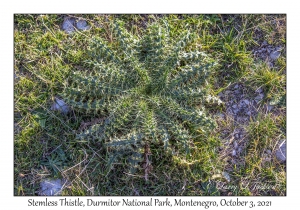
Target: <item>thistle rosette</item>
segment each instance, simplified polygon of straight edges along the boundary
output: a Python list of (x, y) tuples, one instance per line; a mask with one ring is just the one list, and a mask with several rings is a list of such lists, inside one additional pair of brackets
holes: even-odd
[(205, 104), (209, 102), (221, 102), (216, 98), (210, 95), (206, 83), (209, 76), (216, 64), (213, 59), (202, 52), (190, 50), (193, 42), (197, 36), (188, 30), (184, 31), (177, 38), (171, 37), (168, 22), (164, 20), (149, 26), (142, 37), (135, 36), (126, 30), (123, 23), (119, 21), (115, 22), (113, 29), (114, 46), (111, 46), (101, 38), (93, 38), (90, 50), (90, 60), (86, 62), (90, 68), (88, 72), (76, 71), (68, 83), (63, 94), (64, 98), (71, 107), (83, 112), (106, 116), (105, 120), (98, 124), (94, 125), (77, 135), (77, 139), (100, 141), (104, 143), (111, 155), (111, 162), (122, 156), (126, 156), (134, 169), (142, 159), (144, 146), (156, 142), (162, 142), (166, 150), (170, 145), (183, 146), (188, 152), (194, 137), (193, 130), (211, 130), (215, 125), (214, 121), (206, 115)]

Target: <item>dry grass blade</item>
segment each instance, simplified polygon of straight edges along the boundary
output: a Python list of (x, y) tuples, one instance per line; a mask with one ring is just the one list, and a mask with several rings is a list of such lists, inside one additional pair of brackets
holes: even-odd
[(148, 181), (149, 175), (149, 174), (151, 171), (153, 167), (152, 167), (150, 159), (149, 161), (149, 156), (152, 155), (150, 149), (149, 145), (147, 144), (145, 145), (144, 154), (144, 164), (143, 162), (144, 176), (145, 180)]

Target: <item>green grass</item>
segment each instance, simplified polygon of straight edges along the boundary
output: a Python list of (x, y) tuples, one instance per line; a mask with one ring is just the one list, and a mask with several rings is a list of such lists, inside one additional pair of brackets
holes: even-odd
[[(255, 121), (250, 122), (248, 129), (249, 141), (245, 153), (245, 164), (244, 166), (238, 175), (239, 178), (242, 178), (243, 182), (250, 183), (247, 187), (249, 190), (254, 188), (256, 184), (263, 184), (275, 187), (271, 189), (263, 189), (260, 191), (256, 192), (256, 195), (269, 195), (270, 193), (274, 195), (285, 195), (285, 178), (285, 174), (281, 172), (284, 171), (284, 166), (280, 165), (275, 159), (271, 160), (266, 160), (267, 150), (273, 153), (276, 146), (279, 142), (284, 136), (284, 135), (278, 128), (281, 123), (283, 119), (280, 117), (276, 117), (270, 114), (263, 116), (259, 115)], [(282, 182), (278, 182), (278, 180), (282, 180)]]
[[(117, 49), (116, 38), (112, 34), (112, 23), (117, 19), (124, 21), (127, 30), (136, 36), (141, 37), (146, 33), (146, 23), (152, 23), (161, 19), (162, 15), (73, 15), (85, 19), (92, 27), (87, 31), (78, 31), (69, 35), (60, 29), (65, 15), (14, 15), (14, 67), (16, 76), (14, 87), (14, 122), (15, 126), (14, 139), (14, 195), (37, 195), (41, 180), (55, 177), (67, 179), (70, 184), (63, 190), (62, 195), (224, 195), (286, 195), (286, 167), (275, 159), (274, 154), (280, 141), (286, 138), (286, 60), (285, 56), (286, 30), (286, 15), (163, 15), (169, 22), (170, 38), (175, 38), (188, 28), (199, 35), (197, 39), (186, 49), (203, 51), (219, 62), (207, 85), (212, 95), (226, 90), (236, 83), (242, 83), (252, 91), (262, 88), (264, 92), (263, 104), (273, 103), (274, 109), (270, 112), (266, 112), (263, 106), (258, 106), (256, 115), (244, 126), (246, 133), (245, 141), (246, 145), (240, 156), (241, 163), (236, 165), (229, 163), (219, 152), (220, 147), (224, 147), (224, 135), (220, 132), (225, 129), (232, 133), (236, 125), (233, 119), (219, 120), (217, 113), (226, 113), (226, 106), (208, 106), (209, 113), (219, 122), (218, 127), (207, 133), (198, 131), (189, 155), (179, 150), (164, 150), (161, 144), (157, 143), (150, 146), (151, 169), (146, 180), (144, 170), (140, 169), (133, 175), (126, 172), (126, 158), (108, 168), (108, 152), (100, 143), (75, 140), (75, 134), (81, 125), (101, 116), (80, 113), (74, 110), (67, 115), (63, 115), (50, 109), (55, 97), (64, 90), (65, 81), (76, 71), (88, 72), (89, 66), (85, 61), (89, 59), (89, 50), (92, 37), (100, 37), (108, 42), (110, 48)], [(269, 45), (283, 47), (282, 54), (272, 67), (267, 66), (264, 60), (253, 56), (252, 50), (258, 48), (263, 41), (267, 41)], [(219, 181), (228, 185), (240, 186), (235, 190), (222, 190), (217, 187)], [(268, 183), (273, 189), (254, 189), (254, 186)], [(225, 171), (230, 175), (230, 182), (226, 182), (222, 175)], [(270, 160), (266, 161), (266, 151), (271, 151)]]
[(270, 104), (274, 105), (274, 104), (278, 105), (277, 104), (281, 105), (287, 103), (285, 102), (286, 92), (286, 75), (281, 72), (285, 69), (285, 66), (281, 67), (282, 65), (281, 61), (278, 61), (278, 69), (273, 68), (271, 69), (267, 64), (263, 63), (258, 63), (254, 68), (253, 66), (251, 74), (250, 71), (245, 77), (252, 88), (256, 90), (261, 89), (263, 90), (265, 94), (265, 98), (270, 100)]

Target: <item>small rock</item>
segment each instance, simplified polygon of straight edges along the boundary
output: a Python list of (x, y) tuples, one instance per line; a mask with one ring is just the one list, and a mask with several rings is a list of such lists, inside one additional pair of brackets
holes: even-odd
[(233, 150), (232, 152), (232, 156), (236, 156), (236, 150)]
[(262, 44), (262, 46), (264, 46), (268, 45), (268, 42), (265, 40)]
[(234, 114), (236, 114), (240, 111), (238, 109), (234, 109), (232, 110)]
[(225, 90), (225, 95), (228, 95), (232, 92), (228, 90), (226, 92)]
[(70, 109), (69, 107), (64, 101), (57, 98), (55, 98), (55, 100), (52, 105), (51, 108), (51, 110), (56, 111), (58, 111), (64, 114), (67, 114), (68, 113)]
[(284, 143), (283, 141), (276, 152), (276, 157), (279, 162), (285, 162), (286, 160), (286, 141), (284, 141)]
[(272, 154), (271, 150), (267, 149), (269, 150), (266, 150), (267, 154), (270, 154), (268, 155)]
[(88, 30), (90, 27), (85, 20), (80, 20), (76, 23), (76, 27), (80, 30)]
[(224, 178), (225, 178), (227, 182), (230, 182), (230, 176), (227, 172), (223, 172), (222, 174)]
[(265, 94), (261, 93), (259, 95), (255, 97), (255, 101), (257, 102), (261, 101), (264, 97), (264, 95)]
[(237, 95), (240, 95), (241, 94), (241, 90), (239, 89), (237, 89), (233, 92)]
[(281, 55), (280, 51), (274, 51), (270, 53), (270, 58), (273, 60), (277, 60), (280, 56)]
[(239, 87), (239, 85), (237, 83), (234, 87), (234, 89), (238, 89)]
[(40, 184), (41, 189), (40, 190), (39, 195), (42, 196), (49, 196), (60, 195), (61, 193), (62, 188), (63, 184), (63, 181), (59, 179), (54, 180), (49, 179), (42, 181)]
[(235, 144), (233, 144), (235, 149), (239, 148), (238, 147), (238, 144), (235, 140), (234, 143)]
[(246, 114), (246, 115), (251, 116), (251, 111), (247, 111)]
[(245, 99), (243, 100), (246, 105), (249, 105), (250, 104), (249, 100)]
[(62, 29), (67, 33), (70, 34), (74, 32), (75, 30), (75, 25), (74, 27), (76, 20), (75, 22), (75, 18), (65, 18), (65, 19), (62, 25)]
[(224, 93), (220, 92), (218, 95), (218, 97), (220, 97), (224, 96)]
[[(240, 137), (240, 136), (237, 132), (235, 135), (236, 140), (237, 139), (241, 138)], [(235, 141), (235, 143), (236, 143), (236, 142)]]
[(233, 107), (232, 108), (236, 109), (237, 107), (237, 105), (235, 104), (231, 106)]

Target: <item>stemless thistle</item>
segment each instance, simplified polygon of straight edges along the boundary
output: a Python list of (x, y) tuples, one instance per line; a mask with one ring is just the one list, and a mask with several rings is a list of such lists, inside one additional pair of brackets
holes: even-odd
[(205, 113), (204, 102), (220, 102), (217, 98), (209, 95), (205, 84), (211, 70), (216, 64), (203, 52), (188, 50), (196, 35), (187, 30), (176, 38), (171, 38), (168, 24), (165, 20), (160, 23), (155, 23), (149, 26), (143, 37), (137, 37), (129, 33), (125, 28), (123, 23), (118, 21), (114, 23), (113, 31), (114, 39), (116, 40), (114, 48), (109, 46), (102, 38), (94, 38), (90, 47), (90, 60), (86, 62), (90, 68), (89, 73), (81, 71), (74, 72), (74, 76), (70, 80), (64, 91), (63, 96), (67, 103), (75, 109), (88, 113), (106, 115), (105, 120), (98, 124), (94, 125), (77, 135), (77, 139), (100, 141), (104, 143), (111, 155), (111, 163), (118, 157), (127, 157), (132, 169), (136, 168), (141, 160), (145, 146), (155, 142), (162, 142), (166, 149), (170, 145), (182, 145), (188, 152), (193, 136), (192, 130), (200, 129), (205, 130), (213, 128), (215, 124)]

